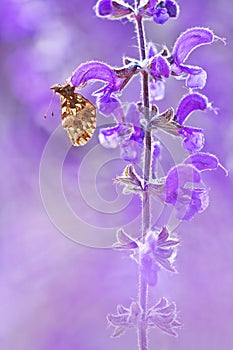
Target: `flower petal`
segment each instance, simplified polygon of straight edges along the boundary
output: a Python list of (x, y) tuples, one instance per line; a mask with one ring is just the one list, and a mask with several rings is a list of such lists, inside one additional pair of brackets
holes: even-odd
[(189, 29), (180, 35), (180, 36), (175, 43), (173, 50), (173, 57), (176, 64), (179, 65), (185, 61), (193, 50), (202, 45), (208, 44), (212, 43), (214, 39), (214, 35), (212, 31), (207, 28), (195, 27)]
[(117, 242), (116, 242), (112, 245), (113, 249), (124, 250), (130, 250), (138, 248), (138, 245), (135, 239), (133, 238), (128, 234), (121, 228), (117, 231)]
[(152, 141), (152, 161), (151, 163), (152, 177), (156, 178), (157, 168), (158, 159), (159, 159), (161, 152), (161, 146), (160, 142), (156, 140), (157, 141)]
[(99, 0), (96, 5), (95, 9), (96, 13), (97, 16), (102, 17), (106, 17), (110, 19), (121, 18), (126, 16), (133, 12), (133, 9), (127, 4), (120, 0), (113, 0), (115, 1), (109, 0)]
[(143, 129), (138, 127), (134, 127), (134, 131), (131, 136), (130, 139), (125, 141), (121, 143), (121, 157), (126, 161), (128, 161), (134, 163), (140, 163), (143, 149), (143, 145), (144, 133)]
[(153, 286), (154, 286), (157, 284), (158, 278), (158, 273), (160, 269), (158, 265), (152, 260), (149, 253), (148, 254), (144, 254), (141, 260), (141, 268), (143, 276), (148, 285)]
[(140, 120), (140, 115), (139, 111), (137, 107), (134, 103), (131, 103), (128, 109), (125, 117), (125, 121), (128, 123), (132, 124), (134, 126), (141, 127)]
[(119, 146), (123, 138), (130, 138), (131, 133), (133, 132), (133, 128), (130, 126), (119, 124), (119, 125), (109, 128), (105, 128), (100, 130), (99, 137), (99, 141), (102, 146), (106, 148), (111, 148), (113, 149)]
[(154, 21), (159, 24), (163, 24), (170, 18), (174, 18), (178, 16), (179, 12), (179, 7), (175, 1), (173, 0), (168, 0), (164, 1), (159, 1), (155, 7), (155, 2), (150, 2), (150, 6), (152, 6), (151, 8), (147, 9), (147, 13), (148, 13), (152, 12)]
[(91, 61), (82, 64), (73, 72), (71, 78), (71, 82), (74, 86), (79, 87), (80, 85), (84, 85), (86, 83), (90, 80), (98, 80), (107, 83), (110, 89), (111, 87), (111, 92), (118, 90), (120, 88), (121, 84), (118, 83), (122, 82), (123, 84), (123, 80), (117, 77), (114, 72), (113, 68), (104, 63), (96, 61)]
[(177, 3), (175, 1), (171, 0), (166, 0), (165, 5), (166, 8), (168, 13), (171, 18), (176, 18), (179, 14), (179, 7)]
[(122, 111), (120, 102), (114, 95), (113, 97), (110, 93), (106, 93), (103, 95), (98, 97), (96, 101), (98, 108), (101, 113), (107, 117), (111, 115), (113, 113), (117, 120), (119, 120), (119, 113), (121, 117), (122, 113)]
[(166, 182), (166, 196), (165, 201), (172, 204), (176, 209), (176, 217), (181, 220), (190, 220), (195, 214), (204, 211), (208, 207), (209, 201), (208, 192), (206, 188), (196, 184), (200, 183), (201, 179), (200, 172), (193, 166), (189, 165), (189, 168), (185, 168), (187, 165), (178, 165), (171, 169), (167, 177)]
[(179, 189), (184, 187), (187, 183), (199, 183), (201, 179), (200, 174), (194, 167), (186, 165), (177, 165), (179, 166), (174, 166), (169, 172), (166, 179), (166, 194), (165, 201), (168, 203), (175, 204), (176, 201), (178, 196)]
[(182, 129), (178, 130), (178, 133), (182, 135), (184, 138), (183, 143), (183, 147), (190, 152), (197, 152), (201, 150), (204, 146), (205, 140), (204, 134), (202, 129), (195, 128), (189, 127), (183, 127)]
[(185, 159), (184, 163), (187, 164), (191, 164), (196, 167), (199, 171), (210, 170), (214, 170), (218, 168), (219, 162), (218, 158), (214, 155), (209, 153), (201, 152), (190, 155), (188, 158)]
[(163, 81), (159, 79), (155, 82), (156, 81), (152, 80), (149, 82), (150, 86), (150, 99), (153, 104), (153, 101), (158, 101), (163, 99), (165, 95), (165, 85)]
[(183, 123), (189, 115), (191, 113), (196, 110), (206, 110), (208, 107), (208, 100), (206, 96), (198, 93), (193, 93), (187, 95), (182, 98), (178, 106), (175, 116), (175, 121), (182, 125)]
[(149, 73), (156, 79), (157, 78), (161, 78), (162, 76), (166, 78), (168, 78), (170, 74), (170, 66), (167, 61), (164, 57), (160, 55), (155, 55), (151, 62)]
[(150, 42), (149, 41), (147, 50), (148, 52), (147, 56), (149, 59), (153, 57), (157, 54), (157, 49), (155, 45), (152, 43)]
[[(121, 326), (117, 327), (116, 326), (112, 335), (112, 338), (115, 338), (120, 336), (125, 333), (126, 330), (125, 327)], [(111, 316), (108, 316), (108, 319), (110, 323), (111, 321)]]
[(166, 242), (167, 238), (168, 240), (169, 234), (169, 233), (166, 227), (163, 227), (161, 231), (158, 236), (158, 243), (160, 244)]
[(96, 10), (95, 8), (97, 16), (107, 16), (112, 14), (112, 1), (110, 0), (99, 0), (96, 5)]
[(153, 19), (155, 23), (159, 24), (163, 24), (169, 19), (169, 15), (167, 9), (165, 8), (156, 8), (153, 13)]
[(156, 326), (160, 328), (163, 331), (169, 334), (170, 335), (177, 336), (176, 328), (180, 328), (182, 326), (178, 319), (177, 318), (177, 314), (176, 307), (175, 303), (171, 303), (169, 304), (168, 300), (165, 298), (161, 298), (159, 302), (160, 303), (158, 303), (148, 310), (147, 317), (147, 321), (148, 323), (151, 327)]
[(186, 81), (186, 85), (188, 88), (195, 89), (202, 89), (205, 87), (207, 79), (207, 74), (205, 70), (200, 68), (200, 71), (197, 73), (191, 74), (187, 77)]
[(177, 212), (177, 218), (180, 219), (185, 220), (189, 220), (193, 218), (196, 213), (200, 213), (202, 212), (208, 207), (209, 203), (209, 199), (208, 192), (206, 189), (201, 188), (199, 189), (194, 189), (192, 192), (191, 199), (189, 203), (189, 205), (184, 214), (180, 211)]
[(158, 0), (150, 0), (148, 1), (147, 2), (147, 6), (152, 8), (156, 5), (157, 1)]

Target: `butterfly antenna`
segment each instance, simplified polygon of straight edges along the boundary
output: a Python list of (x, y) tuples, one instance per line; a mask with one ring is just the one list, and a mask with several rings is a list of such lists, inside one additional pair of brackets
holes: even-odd
[(52, 118), (54, 115), (54, 104), (55, 94), (56, 94), (54, 90), (53, 93), (53, 94), (51, 99), (49, 105), (46, 110), (43, 117), (45, 119), (47, 118), (47, 114), (48, 112), (52, 105), (53, 107), (51, 113)]

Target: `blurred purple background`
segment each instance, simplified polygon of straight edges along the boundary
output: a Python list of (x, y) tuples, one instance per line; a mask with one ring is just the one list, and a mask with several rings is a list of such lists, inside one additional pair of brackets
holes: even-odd
[[(137, 199), (120, 215), (104, 215), (105, 211), (120, 195), (112, 185), (112, 178), (121, 172), (124, 165), (118, 158), (117, 151), (104, 153), (101, 162), (97, 156), (100, 152), (96, 135), (84, 148), (68, 149), (66, 136), (62, 133), (57, 136), (59, 142), (50, 148), (51, 153), (43, 157), (46, 167), (42, 169), (42, 196), (48, 195), (55, 217), (64, 219), (63, 212), (57, 199), (56, 184), (62, 181), (64, 194), (71, 211), (81, 218), (75, 232), (62, 234), (50, 219), (53, 214), (43, 205), (39, 180), (41, 158), (45, 147), (53, 132), (60, 124), (59, 102), (56, 97), (54, 117), (48, 111), (46, 120), (42, 119), (52, 96), (49, 87), (55, 83), (62, 83), (81, 62), (96, 59), (120, 66), (122, 55), (137, 56), (135, 35), (131, 24), (97, 19), (92, 8), (96, 1), (60, 0), (0, 0), (1, 89), (1, 183), (0, 294), (0, 350), (95, 350), (136, 349), (136, 337), (133, 329), (117, 340), (110, 339), (111, 330), (106, 328), (106, 314), (114, 312), (117, 304), (121, 303), (127, 306), (137, 295), (137, 267), (125, 254), (99, 248), (111, 244), (115, 228), (124, 223), (130, 222), (140, 213), (132, 209), (139, 206)], [(224, 166), (230, 170), (228, 178), (221, 170), (204, 175), (210, 189), (210, 208), (191, 222), (181, 224), (176, 230), (182, 240), (176, 265), (179, 273), (174, 276), (164, 272), (160, 273), (158, 286), (151, 290), (151, 301), (155, 302), (162, 296), (176, 302), (184, 326), (178, 338), (172, 338), (157, 330), (151, 330), (151, 350), (233, 350), (233, 300), (233, 226), (232, 203), (233, 199), (232, 172), (233, 165), (232, 76), (232, 64), (233, 6), (230, 1), (190, 1), (180, 0), (181, 11), (179, 19), (160, 26), (147, 22), (147, 37), (156, 44), (167, 44), (170, 49), (179, 33), (192, 26), (209, 26), (218, 36), (227, 38), (227, 47), (219, 41), (210, 46), (201, 48), (192, 54), (189, 61), (206, 69), (209, 77), (204, 92), (219, 110), (217, 117), (212, 112), (197, 113), (191, 117), (192, 124), (206, 129), (206, 150), (217, 155)], [(177, 105), (179, 99), (185, 92), (182, 81), (167, 83), (167, 98), (160, 104), (161, 109)], [(124, 98), (127, 102), (138, 98), (137, 78), (125, 91)], [(92, 85), (85, 89), (86, 96), (91, 97)], [(99, 188), (95, 188), (94, 175), (98, 175)], [(130, 224), (137, 231), (138, 219)], [(79, 178), (80, 192), (77, 175), (82, 166), (82, 172)], [(67, 155), (62, 154), (63, 146), (67, 149)], [(128, 205), (128, 198), (124, 198), (124, 207)], [(105, 123), (105, 119), (99, 119), (99, 125)], [(114, 210), (120, 212), (116, 204)]]

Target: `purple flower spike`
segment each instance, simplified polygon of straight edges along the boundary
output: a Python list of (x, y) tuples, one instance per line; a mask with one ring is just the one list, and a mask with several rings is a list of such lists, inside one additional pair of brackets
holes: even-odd
[(200, 171), (211, 170), (216, 170), (219, 165), (219, 161), (218, 158), (214, 155), (209, 153), (199, 152), (200, 153), (193, 154), (186, 158), (184, 161), (185, 164), (191, 164), (195, 167)]
[(194, 27), (196, 28), (191, 28), (184, 32), (180, 36), (175, 43), (173, 50), (172, 57), (173, 57), (172, 68), (173, 73), (178, 76), (183, 75), (187, 76), (186, 82), (186, 86), (193, 89), (196, 88), (201, 89), (206, 85), (207, 74), (201, 67), (185, 65), (183, 64), (194, 49), (198, 48), (199, 46), (212, 43), (214, 40), (214, 35), (212, 31), (206, 28)]
[(109, 19), (115, 19), (124, 17), (130, 15), (133, 11), (133, 10), (129, 5), (124, 2), (120, 0), (115, 1), (109, 0), (99, 0), (96, 5), (95, 9), (96, 13), (97, 16), (101, 17), (105, 17)]
[(202, 129), (195, 128), (189, 127), (183, 127), (182, 129), (178, 130), (178, 133), (184, 137), (183, 143), (183, 147), (188, 151), (191, 153), (200, 151), (204, 146), (205, 140), (204, 134)]
[(198, 93), (193, 93), (187, 95), (183, 97), (178, 106), (175, 116), (175, 121), (182, 125), (183, 123), (190, 114), (191, 113), (196, 110), (201, 110), (203, 111), (207, 109), (210, 105), (206, 96)]
[(188, 220), (192, 219), (195, 214), (204, 211), (208, 207), (209, 201), (208, 192), (205, 188), (201, 187), (201, 188), (195, 186), (201, 181), (200, 172), (196, 168), (190, 165), (179, 165), (172, 168), (169, 172), (166, 179), (166, 191), (165, 202), (169, 203), (175, 206), (177, 213), (176, 215), (178, 219), (183, 220)]

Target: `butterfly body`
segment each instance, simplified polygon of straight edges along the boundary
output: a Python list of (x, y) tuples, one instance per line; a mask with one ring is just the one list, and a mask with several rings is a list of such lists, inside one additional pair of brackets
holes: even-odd
[(81, 146), (86, 144), (93, 135), (96, 127), (96, 109), (94, 105), (88, 100), (80, 94), (75, 92), (75, 87), (69, 84), (64, 85), (56, 84), (50, 88), (60, 95), (62, 116), (62, 126), (66, 131), (71, 142), (75, 146)]

